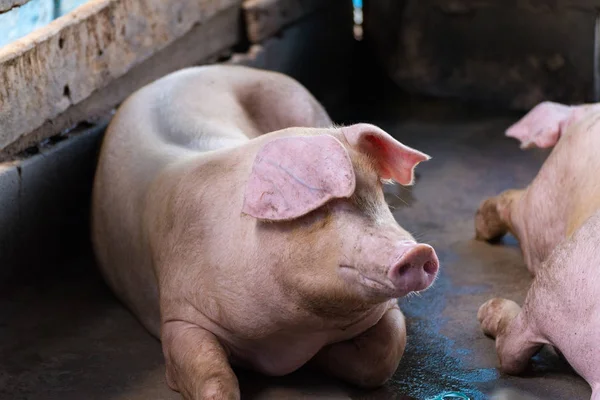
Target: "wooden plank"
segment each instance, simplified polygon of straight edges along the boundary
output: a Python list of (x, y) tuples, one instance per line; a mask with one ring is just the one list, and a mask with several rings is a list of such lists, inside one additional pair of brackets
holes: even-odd
[(81, 122), (104, 123), (109, 119), (115, 107), (119, 105), (126, 97), (139, 88), (169, 73), (188, 66), (214, 62), (221, 56), (229, 53), (231, 48), (240, 41), (240, 33), (238, 29), (241, 14), (239, 7), (234, 5), (225, 10), (221, 11), (205, 23), (195, 25), (190, 32), (153, 55), (147, 60), (131, 69), (119, 78), (113, 80), (106, 86), (96, 91), (87, 98), (78, 103), (71, 106), (64, 112), (52, 120), (46, 121), (38, 128), (6, 147), (0, 154), (0, 161), (11, 160), (22, 151), (30, 146), (35, 146), (45, 139), (72, 127)]
[(245, 0), (243, 6), (247, 28), (248, 37), (251, 42), (256, 43), (260, 42), (276, 33), (284, 27), (297, 20), (304, 17), (317, 10), (330, 5), (331, 0)]
[[(92, 0), (83, 6), (25, 37), (0, 49), (0, 153), (25, 135), (37, 129), (36, 140), (60, 132), (58, 126), (43, 128), (73, 106), (80, 104), (93, 93), (100, 90), (195, 28), (208, 23), (222, 10), (239, 10), (242, 0), (181, 0), (174, 2), (159, 0)], [(233, 35), (237, 38), (237, 18), (229, 18), (227, 26), (211, 27), (226, 37), (222, 40), (216, 35), (216, 44), (197, 36), (195, 42), (187, 51), (203, 54), (210, 48), (228, 45)], [(129, 93), (122, 92), (111, 101), (120, 100)], [(172, 63), (177, 60), (163, 59), (163, 63)], [(127, 88), (134, 88), (136, 84), (130, 84)], [(130, 79), (139, 82), (134, 76)]]
[(8, 11), (15, 7), (18, 7), (25, 4), (26, 3), (31, 0), (0, 0), (0, 13), (3, 13)]

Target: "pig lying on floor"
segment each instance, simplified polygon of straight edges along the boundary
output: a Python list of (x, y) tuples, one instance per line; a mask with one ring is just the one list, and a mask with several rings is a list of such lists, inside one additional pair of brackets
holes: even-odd
[(285, 375), (308, 363), (346, 381), (363, 386), (377, 386), (389, 379), (397, 368), (406, 344), (405, 321), (395, 299), (431, 286), (438, 272), (438, 260), (431, 246), (416, 243), (413, 237), (396, 223), (384, 199), (381, 182), (391, 180), (407, 185), (412, 183), (414, 167), (429, 156), (403, 145), (379, 128), (364, 123), (336, 129), (320, 104), (297, 82), (281, 74), (234, 66), (211, 66), (186, 69), (167, 76), (139, 90), (122, 105), (109, 126), (102, 148), (93, 193), (93, 240), (100, 268), (109, 285), (151, 333), (162, 340), (168, 385), (188, 399), (239, 399), (239, 386), (230, 364), (250, 368), (271, 375)]
[(525, 190), (509, 190), (483, 202), (476, 216), (476, 234), (478, 238), (487, 240), (499, 237), (509, 231), (518, 238), (527, 265), (534, 278), (522, 308), (512, 301), (498, 298), (490, 300), (481, 306), (478, 315), (483, 331), (496, 339), (496, 346), (502, 371), (516, 375), (526, 367), (530, 358), (545, 344), (551, 344), (560, 351), (571, 365), (592, 387), (594, 400), (600, 399), (600, 125), (600, 105), (589, 105), (570, 107), (553, 103), (542, 103), (507, 131), (507, 135), (519, 139), (524, 147), (555, 147), (532, 183)]

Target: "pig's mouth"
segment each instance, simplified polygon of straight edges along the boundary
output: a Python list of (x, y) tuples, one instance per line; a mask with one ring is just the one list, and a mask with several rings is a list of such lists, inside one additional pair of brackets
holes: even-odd
[(390, 279), (385, 281), (372, 277), (368, 276), (360, 271), (356, 268), (352, 266), (348, 265), (340, 265), (341, 273), (352, 280), (357, 281), (363, 286), (368, 288), (381, 294), (390, 296), (394, 298), (398, 290), (393, 284)]
[[(409, 265), (405, 265), (400, 268), (390, 268), (387, 275), (383, 277), (380, 276), (374, 277), (362, 272), (357, 268), (350, 265), (340, 265), (340, 270), (341, 274), (346, 280), (360, 284), (361, 286), (377, 296), (383, 296), (391, 298), (398, 298), (403, 297), (413, 292), (420, 292), (425, 290), (431, 286), (435, 279), (438, 267), (437, 256), (435, 259), (425, 264), (424, 268), (414, 268)], [(402, 275), (399, 279), (397, 276), (400, 269)]]

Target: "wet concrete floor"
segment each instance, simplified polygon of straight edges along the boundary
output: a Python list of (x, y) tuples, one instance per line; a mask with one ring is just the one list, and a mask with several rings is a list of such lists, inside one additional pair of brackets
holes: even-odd
[[(520, 152), (516, 142), (503, 137), (503, 131), (517, 116), (475, 111), (459, 107), (384, 99), (374, 100), (369, 112), (360, 107), (351, 112), (353, 121), (361, 120), (378, 124), (403, 142), (433, 156), (432, 160), (419, 166), (417, 183), (413, 188), (390, 187), (386, 195), (399, 222), (419, 239), (435, 246), (441, 262), (441, 274), (434, 287), (420, 295), (401, 300), (401, 306), (407, 317), (409, 338), (405, 357), (391, 382), (381, 389), (367, 392), (341, 384), (333, 379), (304, 370), (282, 378), (268, 378), (246, 371), (239, 371), (243, 399), (428, 399), (446, 391), (459, 390), (475, 400), (488, 398), (490, 391), (500, 387), (516, 388), (542, 399), (589, 399), (588, 385), (550, 351), (545, 350), (534, 358), (530, 371), (524, 377), (511, 377), (498, 373), (493, 341), (482, 334), (476, 320), (478, 306), (491, 297), (500, 295), (521, 303), (530, 281), (516, 241), (510, 237), (495, 245), (473, 241), (473, 215), (480, 201), (507, 188), (525, 186), (534, 176), (547, 154), (539, 151)], [(86, 251), (63, 265), (45, 265), (33, 275), (25, 273), (4, 284), (0, 291), (0, 399), (25, 399), (30, 400), (69, 399), (178, 399), (178, 395), (170, 391), (165, 384), (163, 359), (159, 342), (150, 336), (108, 290), (95, 270), (92, 256)]]

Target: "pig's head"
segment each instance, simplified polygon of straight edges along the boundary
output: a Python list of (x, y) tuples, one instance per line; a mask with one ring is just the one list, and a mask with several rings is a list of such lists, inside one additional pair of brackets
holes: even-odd
[(258, 248), (264, 249), (262, 263), (269, 265), (270, 270), (290, 292), (297, 292), (317, 303), (332, 302), (347, 304), (351, 299), (364, 303), (376, 303), (424, 290), (432, 284), (438, 271), (438, 260), (433, 248), (426, 244), (420, 244), (396, 222), (385, 201), (382, 184), (393, 180), (403, 185), (411, 185), (414, 179), (414, 169), (418, 163), (430, 159), (427, 155), (402, 144), (377, 127), (369, 124), (358, 124), (338, 129), (310, 130), (295, 128), (280, 132), (258, 150), (244, 192), (243, 218), (255, 218)]

